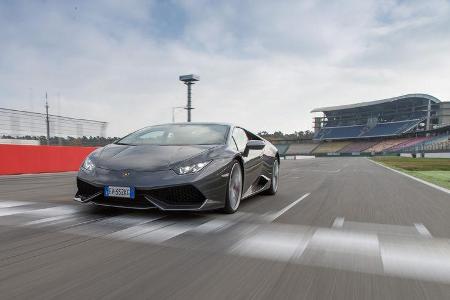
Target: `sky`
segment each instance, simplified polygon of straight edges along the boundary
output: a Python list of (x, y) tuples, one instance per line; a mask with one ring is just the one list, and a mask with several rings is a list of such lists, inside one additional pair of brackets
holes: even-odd
[[(186, 88), (178, 79), (179, 75), (194, 73), (202, 78), (193, 88), (193, 121), (211, 121), (236, 123), (255, 132), (279, 130), (289, 132), (312, 129), (312, 108), (380, 99), (411, 93), (428, 93), (444, 101), (450, 101), (450, 1), (423, 1), (350, 1), (262, 1), (205, 1), (133, 1), (18, 1), (0, 0), (0, 107), (44, 112), (45, 92), (48, 92), (50, 113), (109, 122), (107, 136), (119, 136), (148, 125), (172, 122), (172, 107), (186, 105)], [(186, 121), (186, 111), (176, 110), (176, 121)]]

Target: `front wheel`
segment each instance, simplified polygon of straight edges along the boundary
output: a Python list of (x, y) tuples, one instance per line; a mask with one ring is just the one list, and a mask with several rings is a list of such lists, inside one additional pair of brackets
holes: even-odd
[(236, 161), (234, 161), (229, 174), (227, 193), (225, 205), (224, 212), (231, 214), (237, 211), (241, 200), (242, 194), (242, 170), (240, 164)]
[(275, 159), (272, 168), (272, 176), (271, 183), (269, 189), (267, 189), (265, 193), (269, 195), (273, 195), (276, 194), (278, 188), (279, 180), (279, 164), (278, 159)]

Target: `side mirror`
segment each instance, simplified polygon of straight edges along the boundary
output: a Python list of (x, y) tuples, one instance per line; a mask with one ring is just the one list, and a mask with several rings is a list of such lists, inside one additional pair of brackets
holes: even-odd
[(250, 150), (260, 150), (264, 148), (265, 146), (265, 142), (261, 140), (249, 140), (246, 145), (246, 147), (243, 154), (245, 157), (248, 156)]
[(261, 140), (249, 140), (246, 145), (246, 149), (251, 150), (260, 150), (264, 148), (265, 146), (265, 142)]

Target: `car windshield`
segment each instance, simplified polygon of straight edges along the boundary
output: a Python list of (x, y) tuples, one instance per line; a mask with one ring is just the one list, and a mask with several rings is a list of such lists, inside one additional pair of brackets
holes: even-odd
[(224, 144), (228, 133), (229, 126), (213, 124), (169, 124), (149, 127), (139, 130), (123, 138), (117, 142), (117, 144), (138, 145), (199, 145)]

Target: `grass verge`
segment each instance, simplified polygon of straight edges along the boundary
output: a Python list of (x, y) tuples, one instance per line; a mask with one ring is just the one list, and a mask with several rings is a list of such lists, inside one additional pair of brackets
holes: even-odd
[(405, 173), (440, 186), (445, 188), (450, 189), (450, 159), (440, 158), (417, 158), (395, 157), (374, 157), (373, 160), (381, 163), (392, 168), (396, 169)]

